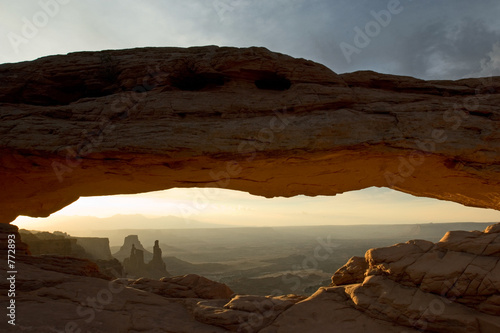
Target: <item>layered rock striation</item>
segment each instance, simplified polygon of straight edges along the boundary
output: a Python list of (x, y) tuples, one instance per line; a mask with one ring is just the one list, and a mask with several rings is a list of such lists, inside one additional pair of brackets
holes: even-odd
[[(348, 311), (355, 310), (365, 316), (420, 331), (431, 332), (494, 332), (500, 330), (500, 223), (489, 227), (483, 232), (450, 231), (437, 243), (421, 240), (415, 240), (385, 248), (372, 249), (367, 251), (364, 258), (354, 257), (334, 274), (331, 287), (322, 288), (310, 298), (311, 305), (317, 299), (335, 299), (348, 307)], [(282, 322), (294, 315), (292, 311)], [(345, 317), (340, 321), (348, 321), (349, 317)]]
[(453, 81), (425, 81), (409, 77), (386, 75), (367, 71), (338, 75), (320, 64), (275, 53), (263, 48), (236, 48), (207, 46), (188, 48), (145, 48), (96, 52), (82, 52), (41, 58), (35, 61), (0, 65), (0, 185), (10, 190), (0, 193), (1, 222), (8, 223), (19, 215), (47, 216), (83, 196), (92, 196), (143, 192), (179, 187), (225, 187), (267, 197), (305, 195), (331, 195), (372, 186), (389, 187), (411, 194), (449, 200), (472, 206), (500, 209), (500, 77)]

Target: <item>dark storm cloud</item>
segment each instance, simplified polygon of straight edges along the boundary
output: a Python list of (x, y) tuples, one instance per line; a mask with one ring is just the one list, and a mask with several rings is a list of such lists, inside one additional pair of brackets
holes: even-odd
[[(326, 64), (337, 72), (343, 72), (367, 69), (396, 74), (409, 75), (428, 79), (447, 78), (454, 79), (478, 74), (487, 75), (481, 66), (481, 61), (489, 60), (489, 54), (495, 50), (495, 44), (500, 41), (500, 26), (493, 24), (500, 13), (498, 2), (482, 1), (483, 7), (478, 7), (478, 3), (455, 1), (454, 6), (450, 8), (450, 1), (443, 1), (439, 3), (425, 1), (418, 3), (401, 0), (402, 10), (390, 18), (390, 22), (385, 27), (379, 24), (380, 32), (370, 39), (365, 29), (367, 25), (372, 28), (371, 33), (375, 32), (373, 23), (377, 22), (373, 13), (387, 12), (388, 1), (375, 1), (348, 13), (349, 22), (342, 20), (330, 23), (330, 33), (327, 37), (317, 34), (311, 38), (314, 42), (310, 45), (315, 50), (319, 61)], [(346, 43), (356, 48), (358, 53), (353, 53), (348, 60), (341, 48), (342, 43)], [(369, 44), (356, 47), (356, 39), (367, 42), (358, 36), (360, 30), (369, 40)], [(495, 73), (495, 69), (490, 69), (491, 74)]]
[(402, 60), (400, 69), (402, 73), (415, 76), (422, 76), (426, 78), (462, 78), (482, 72), (481, 61), (487, 59), (488, 53), (492, 52), (496, 43), (500, 40), (500, 33), (491, 30), (480, 20), (467, 17), (457, 22), (435, 22), (415, 31), (410, 40), (401, 50), (400, 56)]
[(366, 69), (387, 73), (416, 76), (422, 78), (455, 78), (496, 73), (499, 65), (500, 31), (500, 1), (496, 0), (348, 0), (179, 0), (138, 2), (133, 0), (109, 1), (88, 0), (84, 3), (74, 1), (63, 7), (35, 37), (19, 46), (20, 52), (15, 54), (6, 36), (9, 32), (21, 33), (24, 16), (28, 19), (42, 10), (36, 1), (22, 6), (13, 3), (5, 6), (2, 31), (0, 61), (21, 61), (51, 54), (75, 51), (146, 46), (187, 46), (212, 44), (231, 46), (264, 46), (271, 50), (309, 59), (322, 63), (339, 73)]
[[(206, 30), (211, 36), (227, 45), (248, 46), (253, 45), (264, 46), (272, 50), (321, 62), (337, 72), (347, 72), (366, 69), (395, 74), (409, 75), (427, 79), (444, 78), (454, 79), (482, 72), (481, 61), (488, 60), (488, 54), (494, 50), (494, 44), (500, 40), (500, 27), (497, 18), (500, 14), (500, 1), (486, 0), (473, 2), (466, 0), (445, 0), (441, 1), (427, 0), (366, 0), (350, 1), (346, 0), (332, 1), (328, 0), (250, 1), (226, 1), (226, 4), (236, 4), (224, 11), (221, 17), (214, 14), (211, 21), (205, 21)], [(348, 44), (353, 47), (350, 54), (341, 47)], [(366, 35), (362, 39), (359, 35), (359, 31)]]

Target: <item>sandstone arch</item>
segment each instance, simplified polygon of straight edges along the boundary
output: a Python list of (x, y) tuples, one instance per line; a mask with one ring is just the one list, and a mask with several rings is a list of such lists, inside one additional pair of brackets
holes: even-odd
[(263, 48), (233, 48), (208, 46), (189, 48), (147, 48), (94, 52), (84, 52), (42, 58), (31, 62), (0, 65), (0, 182), (3, 190), (0, 196), (1, 222), (8, 223), (20, 215), (47, 216), (83, 196), (135, 193), (179, 187), (221, 186), (263, 196), (328, 195), (375, 186), (387, 186), (410, 194), (454, 201), (471, 206), (500, 209), (500, 77), (454, 81), (425, 81), (409, 77), (385, 75), (367, 71), (338, 75), (320, 64), (271, 52)]

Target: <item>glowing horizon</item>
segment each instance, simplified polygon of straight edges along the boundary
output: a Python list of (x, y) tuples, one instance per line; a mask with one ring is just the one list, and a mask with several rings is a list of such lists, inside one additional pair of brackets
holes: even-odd
[[(33, 218), (20, 216), (13, 223), (21, 228), (52, 231), (51, 225), (60, 229), (65, 225), (64, 218), (87, 217), (107, 218), (117, 215), (142, 215), (149, 218), (172, 216), (191, 221), (229, 226), (289, 226), (312, 225), (398, 224), (461, 222), (500, 222), (500, 211), (489, 209), (467, 207), (456, 203), (414, 196), (385, 188), (372, 188), (349, 192), (333, 196), (319, 196), (315, 197), (299, 196), (288, 198), (281, 197), (270, 199), (254, 196), (244, 192), (222, 189), (184, 189), (178, 188), (132, 195), (123, 195), (92, 197), (83, 197), (72, 204), (46, 218)], [(76, 230), (75, 226), (69, 221), (65, 230)], [(139, 225), (135, 229), (150, 229), (149, 225)]]

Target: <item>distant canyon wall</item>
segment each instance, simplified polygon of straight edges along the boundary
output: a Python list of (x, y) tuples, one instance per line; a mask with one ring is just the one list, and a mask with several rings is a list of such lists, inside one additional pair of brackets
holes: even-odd
[(18, 232), (16, 226), (15, 233), (21, 241), (27, 244), (32, 255), (54, 255), (69, 256), (94, 260), (111, 260), (113, 257), (110, 250), (108, 238), (88, 237), (74, 237), (58, 232), (54, 233), (44, 232), (32, 232), (25, 230)]
[(109, 260), (113, 259), (110, 248), (109, 243), (109, 238), (87, 237), (75, 237), (78, 245), (79, 245), (85, 249), (85, 251), (95, 259), (105, 260)]

